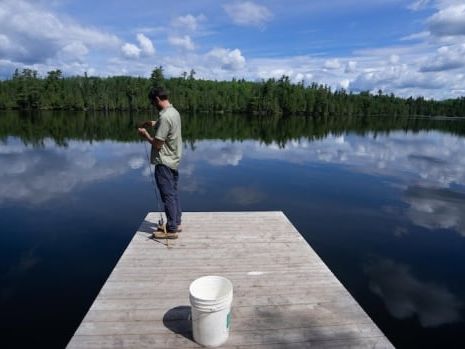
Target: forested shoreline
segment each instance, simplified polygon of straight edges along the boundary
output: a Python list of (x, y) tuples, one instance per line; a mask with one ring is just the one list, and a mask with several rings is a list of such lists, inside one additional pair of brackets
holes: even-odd
[(150, 78), (117, 76), (103, 78), (87, 76), (64, 77), (60, 70), (49, 71), (46, 77), (39, 76), (37, 72), (30, 69), (16, 70), (11, 79), (0, 81), (0, 109), (33, 110), (111, 111), (141, 111), (151, 109), (146, 95), (151, 86), (161, 86), (169, 91), (171, 100), (179, 110), (193, 112), (222, 113), (242, 113), (258, 115), (268, 115), (345, 116), (440, 116), (465, 117), (465, 97), (440, 101), (428, 100), (422, 97), (412, 98), (400, 98), (390, 94), (362, 92), (357, 94), (341, 90), (332, 91), (330, 87), (314, 83), (307, 85), (302, 82), (295, 84), (286, 76), (276, 79), (270, 79), (259, 82), (234, 79), (230, 81), (216, 81), (196, 79), (194, 71), (184, 73), (181, 77), (165, 79), (162, 66), (153, 70)]

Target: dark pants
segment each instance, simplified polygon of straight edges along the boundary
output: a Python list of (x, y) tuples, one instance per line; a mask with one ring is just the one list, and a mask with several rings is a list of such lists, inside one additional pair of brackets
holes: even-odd
[(167, 219), (167, 231), (174, 232), (177, 230), (177, 226), (181, 224), (181, 218), (182, 212), (178, 195), (177, 187), (179, 175), (178, 171), (172, 169), (164, 165), (155, 165), (155, 178), (161, 197), (162, 202), (163, 202)]

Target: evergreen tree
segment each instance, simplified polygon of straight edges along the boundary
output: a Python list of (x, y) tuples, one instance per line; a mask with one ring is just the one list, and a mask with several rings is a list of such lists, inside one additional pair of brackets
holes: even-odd
[(163, 72), (163, 68), (164, 67), (160, 66), (158, 67), (157, 67), (152, 71), (150, 79), (152, 88), (153, 87), (160, 88), (165, 88), (165, 80)]
[(101, 110), (105, 111), (118, 110), (146, 110), (150, 108), (146, 98), (149, 87), (159, 87), (167, 89), (170, 93), (170, 98), (180, 110), (196, 112), (198, 111), (216, 113), (246, 113), (271, 116), (278, 115), (290, 116), (294, 115), (319, 116), (325, 117), (332, 116), (400, 116), (433, 115), (465, 117), (465, 97), (440, 101), (428, 100), (422, 97), (403, 99), (379, 90), (375, 96), (366, 91), (357, 94), (343, 90), (332, 91), (328, 86), (312, 83), (306, 86), (303, 81), (296, 84), (291, 82), (288, 76), (253, 83), (240, 78), (229, 81), (210, 81), (195, 78), (196, 72), (192, 69), (189, 74), (185, 73), (180, 77), (165, 79), (162, 65), (154, 68), (149, 79), (139, 77), (115, 76), (106, 78), (83, 76), (63, 77), (61, 70), (52, 70), (43, 78), (39, 77), (36, 71), (29, 69), (15, 70), (11, 78), (0, 82), (0, 109)]

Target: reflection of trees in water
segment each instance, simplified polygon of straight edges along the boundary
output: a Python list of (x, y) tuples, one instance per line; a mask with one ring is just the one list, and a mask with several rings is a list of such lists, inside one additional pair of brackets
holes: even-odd
[[(436, 130), (458, 135), (465, 135), (465, 120), (441, 120), (426, 118), (386, 117), (318, 117), (254, 117), (239, 115), (195, 115), (183, 114), (183, 139), (193, 147), (196, 140), (209, 139), (234, 140), (240, 141), (247, 139), (259, 140), (267, 144), (273, 142), (283, 146), (287, 141), (304, 138), (312, 140), (325, 138), (329, 134), (342, 134), (348, 132), (353, 132), (359, 134), (388, 134), (392, 131), (414, 132)], [(149, 113), (125, 113), (121, 112), (103, 113), (67, 112), (28, 112), (4, 111), (0, 117), (0, 138), (11, 136), (19, 137), (23, 142), (37, 145), (41, 145), (46, 138), (50, 138), (60, 145), (66, 146), (66, 141), (72, 139), (95, 141), (100, 140), (133, 141), (139, 140), (135, 130), (138, 122), (155, 117)]]

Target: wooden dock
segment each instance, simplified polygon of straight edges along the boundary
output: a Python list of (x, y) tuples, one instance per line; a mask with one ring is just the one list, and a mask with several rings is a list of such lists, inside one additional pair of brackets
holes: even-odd
[(222, 348), (394, 348), (389, 341), (303, 238), (282, 212), (197, 212), (183, 214), (183, 230), (178, 240), (170, 240), (168, 249), (165, 240), (152, 240), (151, 234), (159, 217), (158, 213), (149, 213), (122, 256), (68, 345), (68, 348), (194, 348), (200, 347), (192, 340), (188, 286), (193, 280), (203, 275), (220, 275), (229, 278), (234, 286), (231, 336)]

